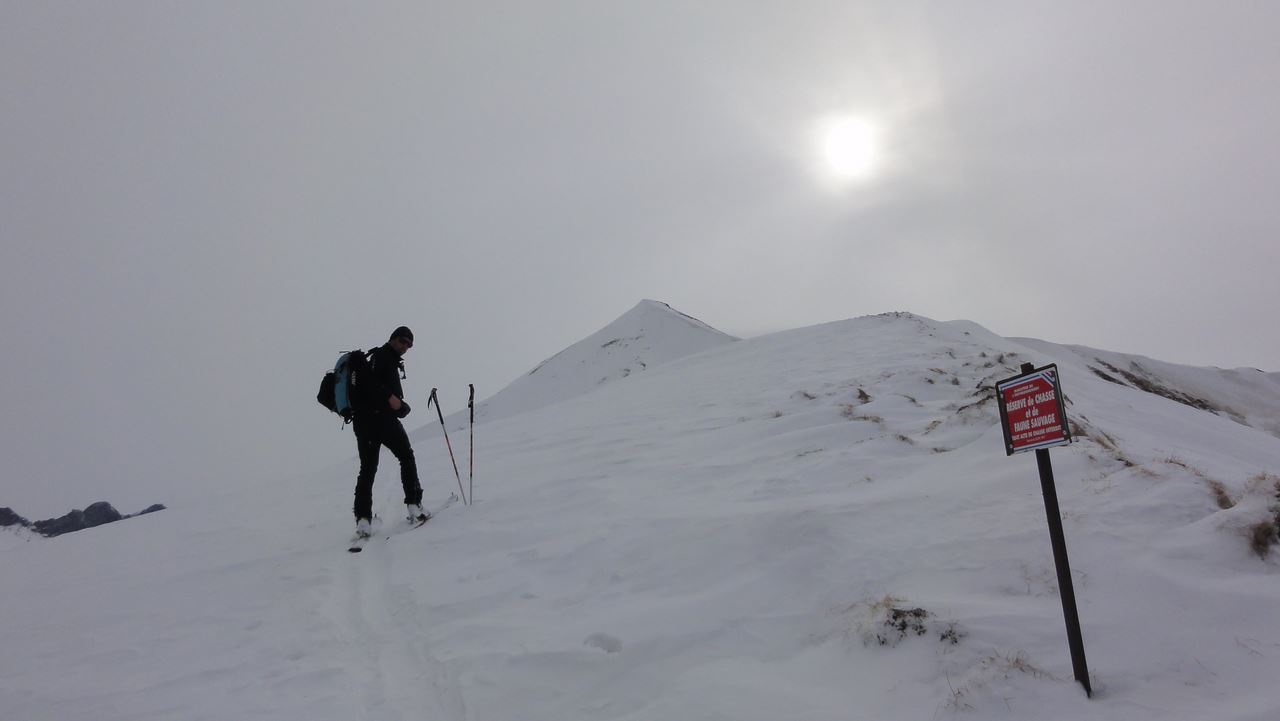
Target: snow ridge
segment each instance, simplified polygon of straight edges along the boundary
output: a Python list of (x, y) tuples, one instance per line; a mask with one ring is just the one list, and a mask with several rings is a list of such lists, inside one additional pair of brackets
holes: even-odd
[(1140, 356), (1096, 349), (1077, 345), (1058, 345), (1039, 340), (1018, 338), (1012, 340), (1058, 358), (1074, 358), (1097, 377), (1117, 385), (1137, 389), (1195, 408), (1229, 418), (1240, 424), (1280, 437), (1280, 373), (1268, 373), (1252, 368), (1225, 369), (1196, 367), (1170, 363)]

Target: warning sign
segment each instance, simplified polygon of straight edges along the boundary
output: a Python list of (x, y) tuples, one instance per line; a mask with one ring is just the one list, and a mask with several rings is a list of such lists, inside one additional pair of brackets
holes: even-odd
[(1060, 389), (1056, 365), (1049, 365), (997, 383), (997, 392), (1006, 445), (1006, 455), (1071, 443), (1071, 439)]

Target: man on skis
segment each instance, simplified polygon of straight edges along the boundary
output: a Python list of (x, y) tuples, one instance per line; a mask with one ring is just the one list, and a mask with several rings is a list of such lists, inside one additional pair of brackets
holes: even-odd
[(372, 489), (382, 446), (386, 446), (399, 462), (407, 516), (412, 523), (423, 523), (431, 517), (422, 507), (423, 491), (419, 482), (414, 453), (401, 421), (411, 409), (403, 399), (402, 379), (407, 377), (404, 373), (403, 356), (413, 345), (413, 335), (409, 328), (401, 326), (393, 331), (387, 343), (371, 351), (368, 358), (368, 368), (361, 377), (353, 379), (361, 400), (353, 414), (353, 427), (357, 442), (360, 464), (355, 490), (354, 514), (357, 520), (357, 539), (367, 539), (371, 533), (372, 505)]

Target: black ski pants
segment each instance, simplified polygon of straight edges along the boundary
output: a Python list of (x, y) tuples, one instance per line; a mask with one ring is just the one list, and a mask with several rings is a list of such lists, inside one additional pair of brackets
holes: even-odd
[(419, 481), (414, 453), (401, 421), (389, 413), (379, 413), (353, 419), (353, 428), (357, 441), (360, 464), (355, 491), (354, 515), (358, 519), (372, 519), (372, 490), (382, 446), (386, 446), (400, 462), (401, 479), (406, 504), (415, 505), (421, 503), (423, 492)]

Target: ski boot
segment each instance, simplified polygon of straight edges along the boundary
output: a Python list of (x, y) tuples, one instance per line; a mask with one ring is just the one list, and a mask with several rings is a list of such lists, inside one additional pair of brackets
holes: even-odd
[(426, 511), (421, 504), (406, 504), (407, 519), (413, 525), (421, 525), (428, 521), (432, 517), (430, 512)]

